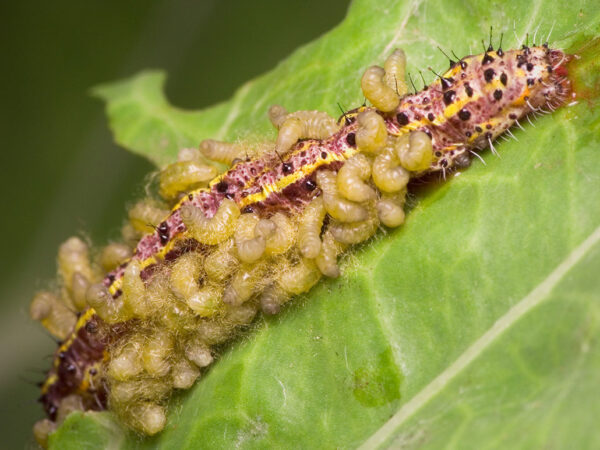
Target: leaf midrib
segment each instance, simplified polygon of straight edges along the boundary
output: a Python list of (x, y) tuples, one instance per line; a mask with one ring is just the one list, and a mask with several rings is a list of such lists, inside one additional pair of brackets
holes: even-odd
[(387, 442), (389, 438), (394, 436), (398, 428), (426, 404), (474, 361), (486, 349), (492, 345), (501, 335), (530, 311), (550, 297), (549, 295), (569, 271), (578, 264), (589, 251), (600, 242), (600, 225), (578, 246), (540, 283), (524, 297), (513, 306), (502, 316), (452, 363), (448, 367), (407, 402), (380, 428), (358, 448), (364, 450), (378, 448)]

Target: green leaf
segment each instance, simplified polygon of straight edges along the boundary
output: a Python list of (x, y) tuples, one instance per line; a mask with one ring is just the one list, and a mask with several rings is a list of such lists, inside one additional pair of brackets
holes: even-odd
[(458, 177), (415, 195), (405, 227), (378, 236), (346, 258), (341, 279), (324, 281), (277, 317), (263, 320), (254, 330), (231, 347), (192, 390), (174, 399), (166, 431), (148, 440), (113, 430), (109, 413), (72, 415), (51, 438), (51, 448), (139, 448), (349, 448), (354, 447), (463, 448), (599, 448), (600, 436), (595, 422), (600, 412), (600, 333), (600, 113), (592, 105), (597, 100), (598, 40), (591, 40), (600, 30), (600, 5), (582, 1), (408, 1), (356, 0), (343, 24), (315, 42), (302, 48), (269, 73), (243, 86), (230, 101), (200, 112), (184, 112), (170, 106), (162, 93), (163, 75), (152, 71), (95, 91), (106, 100), (111, 126), (119, 143), (161, 165), (173, 160), (178, 147), (196, 145), (201, 138), (238, 139), (274, 138), (264, 112), (272, 102), (291, 109), (321, 109), (335, 114), (337, 101), (349, 108), (362, 103), (358, 78), (369, 64), (378, 63), (396, 46), (406, 49), (410, 72), (429, 66), (444, 67), (448, 62), (435, 48), (436, 44), (462, 55), (477, 51), (492, 24), (497, 35), (504, 30), (504, 49), (516, 46), (514, 35), (546, 36), (553, 27), (550, 43), (563, 48), (591, 43), (576, 75), (585, 98), (513, 133), (518, 140), (497, 143), (500, 159), (485, 151), (486, 166), (478, 162)]

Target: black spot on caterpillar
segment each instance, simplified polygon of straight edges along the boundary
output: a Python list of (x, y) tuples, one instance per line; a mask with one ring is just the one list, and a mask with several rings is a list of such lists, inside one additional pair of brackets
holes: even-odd
[[(339, 122), (321, 112), (272, 110), (271, 119), (281, 132), (277, 144), (256, 149), (251, 159), (237, 160), (242, 151), (224, 143), (204, 142), (199, 149), (181, 151), (179, 161), (167, 167), (160, 176), (162, 200), (148, 199), (131, 211), (127, 238), (141, 238), (134, 248), (111, 249), (102, 268), (110, 272), (105, 276), (91, 263), (86, 244), (76, 239), (68, 241), (59, 253), (59, 269), (66, 295), (39, 294), (32, 304), (31, 313), (62, 341), (42, 390), (42, 401), (51, 420), (59, 419), (65, 409), (112, 409), (128, 425), (149, 435), (159, 432), (165, 424), (165, 405), (171, 390), (191, 387), (201, 370), (213, 361), (212, 349), (233, 336), (238, 328), (252, 321), (258, 309), (267, 314), (276, 313), (287, 300), (310, 289), (323, 276), (338, 276), (337, 257), (349, 246), (370, 238), (381, 224), (391, 227), (403, 224), (406, 186), (410, 179), (468, 164), (469, 153), (489, 146), (493, 140), (523, 117), (545, 107), (560, 105), (570, 90), (564, 65), (569, 58), (560, 51), (539, 47), (464, 57), (423, 91), (408, 96), (398, 78), (404, 55), (396, 51), (386, 68), (370, 67), (361, 83), (367, 100), (376, 107), (361, 107), (346, 113)], [(200, 154), (234, 164), (230, 170), (215, 178), (199, 159)], [(528, 77), (545, 81), (530, 86)], [(387, 74), (394, 72), (394, 86)]]

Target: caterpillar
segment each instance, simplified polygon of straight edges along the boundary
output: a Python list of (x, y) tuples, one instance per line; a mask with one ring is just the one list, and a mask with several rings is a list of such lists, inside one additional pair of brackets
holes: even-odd
[[(257, 313), (276, 314), (288, 300), (311, 289), (322, 276), (339, 277), (338, 257), (349, 248), (372, 237), (380, 227), (398, 227), (404, 222), (407, 185), (412, 179), (467, 167), (478, 151), (488, 147), (495, 153), (494, 140), (524, 119), (556, 109), (572, 94), (567, 67), (572, 56), (545, 44), (506, 51), (489, 47), (483, 54), (466, 56), (450, 63), (450, 68), (418, 93), (407, 93), (404, 52), (396, 49), (381, 67), (369, 67), (359, 82), (368, 103), (345, 113), (337, 120), (322, 111), (288, 111), (277, 104), (268, 110), (269, 119), (278, 130), (277, 142), (250, 146), (205, 140), (196, 149), (181, 149), (177, 160), (159, 172), (159, 198), (143, 199), (130, 210), (122, 242), (109, 244), (93, 259), (87, 243), (74, 236), (58, 249), (59, 292), (38, 292), (30, 305), (30, 315), (61, 341), (42, 387), (41, 401), (48, 417), (34, 424), (34, 435), (41, 445), (70, 411), (111, 409), (126, 425), (146, 435), (156, 434), (165, 427), (167, 401), (173, 390), (190, 388), (215, 358), (215, 349), (252, 322)], [(206, 159), (231, 165), (219, 176)]]

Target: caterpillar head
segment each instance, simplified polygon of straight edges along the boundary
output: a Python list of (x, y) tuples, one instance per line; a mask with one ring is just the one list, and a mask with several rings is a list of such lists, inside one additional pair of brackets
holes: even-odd
[(539, 109), (553, 109), (561, 105), (565, 100), (570, 90), (570, 83), (567, 77), (566, 65), (573, 57), (557, 49), (551, 49), (545, 45), (530, 48), (525, 46), (520, 50), (516, 51), (514, 56), (516, 64), (515, 71), (517, 78), (524, 80), (526, 84), (522, 89), (521, 97), (531, 110), (525, 113), (530, 113)]

